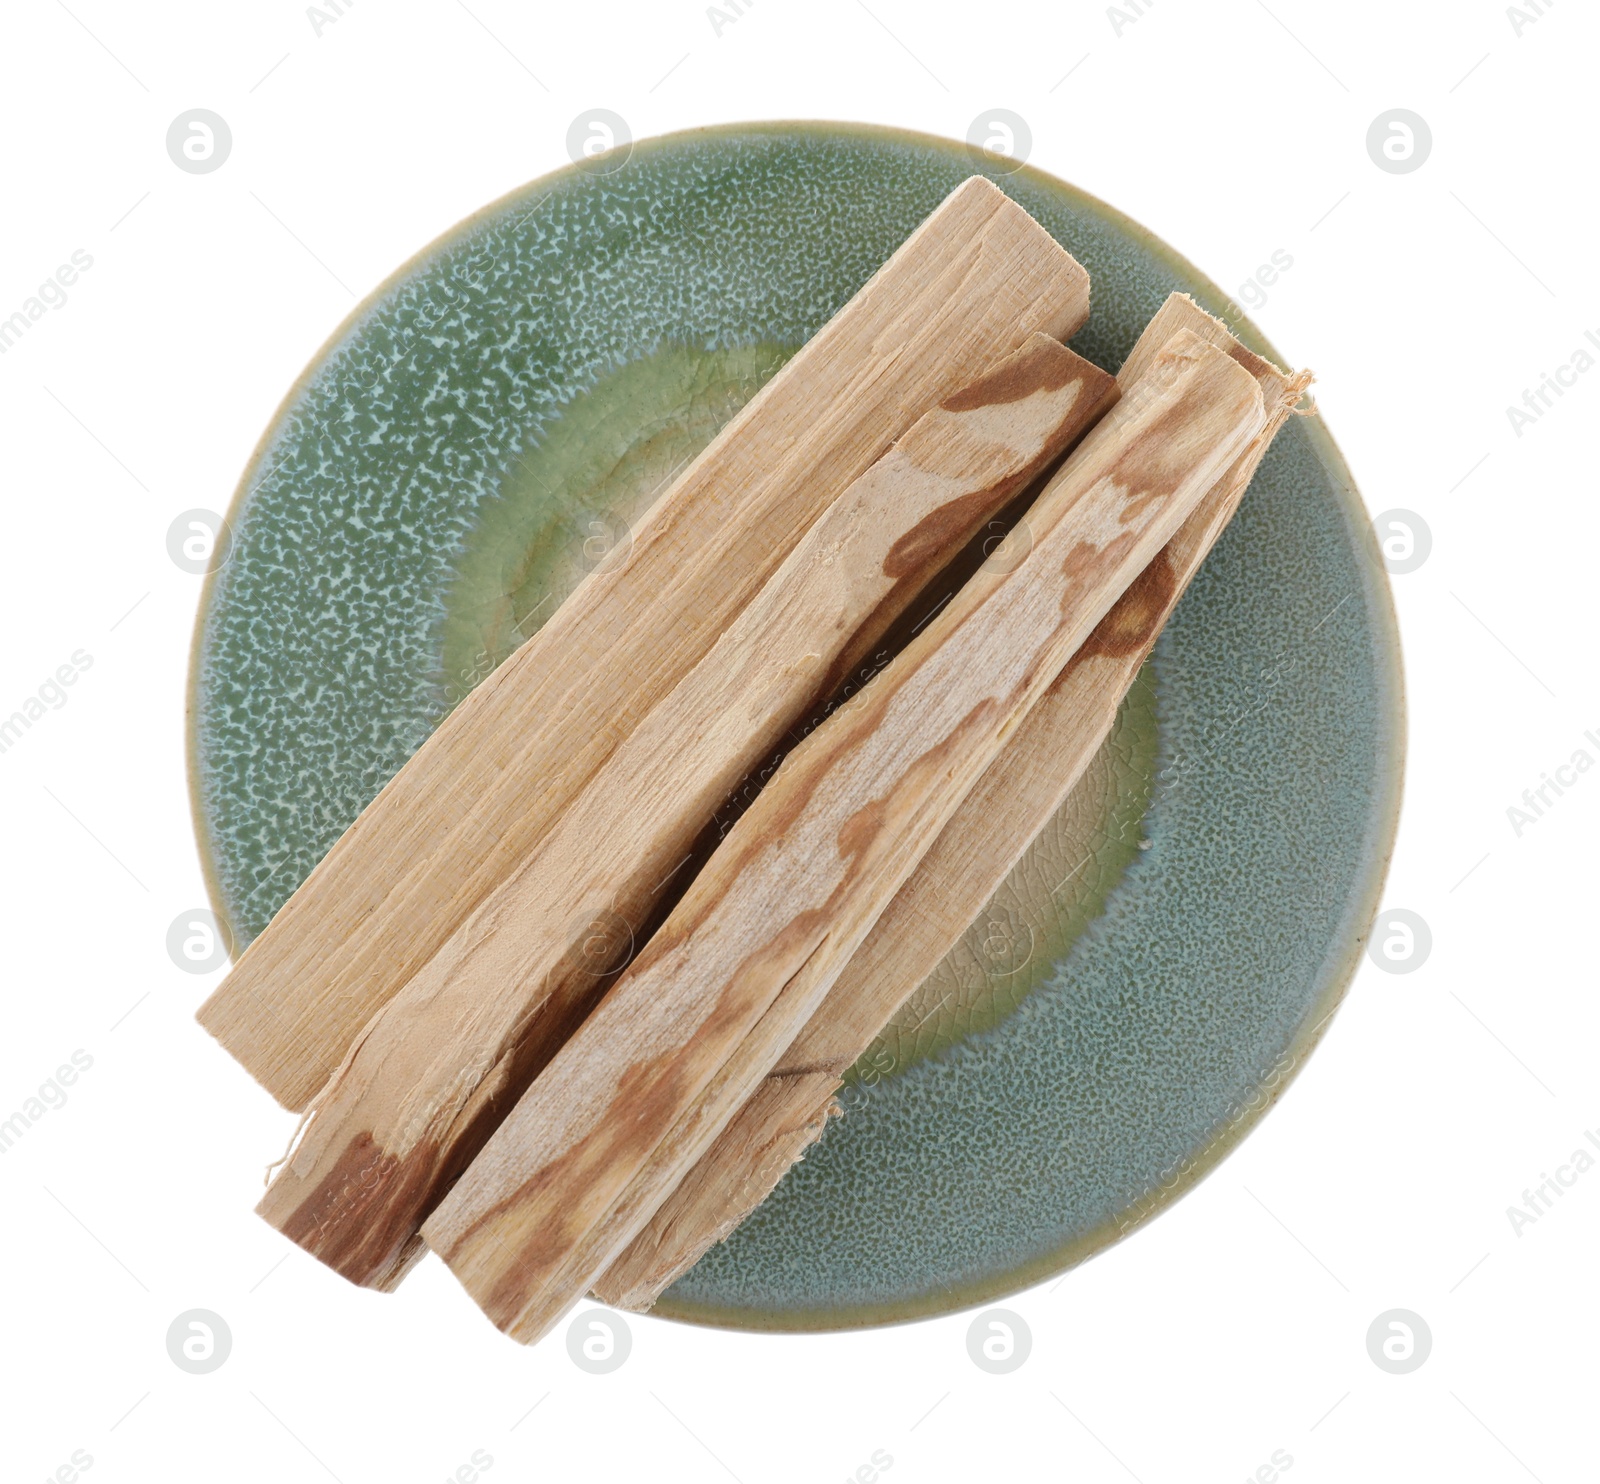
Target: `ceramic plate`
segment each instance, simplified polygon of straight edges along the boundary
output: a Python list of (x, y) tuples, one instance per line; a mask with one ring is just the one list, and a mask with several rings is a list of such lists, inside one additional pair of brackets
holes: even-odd
[[(1073, 347), (1114, 370), (1165, 295), (1180, 288), (1221, 314), (1227, 299), (1180, 257), (1127, 219), (1055, 178), (930, 137), (858, 126), (769, 123), (673, 135), (545, 177), (483, 210), (413, 259), (352, 315), (293, 387), (256, 451), (231, 508), (232, 558), (210, 580), (197, 628), (191, 698), (193, 796), (214, 905), (243, 947), (451, 706), (537, 626), (586, 570), (586, 543), (613, 541), (670, 477), (861, 284), (964, 176), (988, 173), (1091, 270), (1094, 312)], [(1156, 1213), (1212, 1167), (1271, 1104), (1310, 1052), (1349, 979), (1376, 904), (1397, 814), (1403, 719), (1396, 633), (1384, 575), (1348, 472), (1318, 418), (1292, 419), (1164, 635), (1099, 759), (976, 924), (850, 1076), (843, 1115), (756, 1214), (662, 1297), (660, 1314), (771, 1330), (836, 1328), (933, 1314), (1005, 1294), (1078, 1262)], [(1247, 324), (1245, 341), (1287, 365)]]

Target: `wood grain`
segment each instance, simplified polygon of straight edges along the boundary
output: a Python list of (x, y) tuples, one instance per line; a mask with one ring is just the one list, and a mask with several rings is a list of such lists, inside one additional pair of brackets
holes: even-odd
[(286, 1107), (301, 1111), (327, 1082), (372, 1016), (424, 965), (489, 892), (515, 870), (613, 750), (712, 645), (822, 511), (918, 418), (1038, 330), (1062, 340), (1082, 325), (1088, 310), (1088, 275), (1038, 224), (987, 181), (974, 176), (957, 189), (651, 506), (623, 555), (591, 573), (543, 627), (467, 697), (375, 798), (247, 950), (199, 1013), (199, 1021)]
[(618, 747), (551, 830), (376, 1016), (319, 1097), (303, 1137), (257, 1209), (270, 1222), (352, 1281), (386, 1287), (406, 1263), (422, 1220), (513, 1103), (609, 985), (718, 807), (814, 702), (831, 692), (906, 605), (997, 511), (1055, 461), (1117, 397), (1117, 381), (1047, 336), (1040, 334), (925, 415), (829, 507), (707, 654)]
[(635, 962), (524, 1095), (422, 1229), (496, 1325), (520, 1340), (535, 1340), (595, 1281), (743, 1103), (804, 1022), (960, 802), (1081, 642), (1261, 427), (1265, 416), (1257, 382), (1225, 354), (1184, 331), (1087, 437), (1026, 514), (1030, 553), (1013, 572), (981, 570), (909, 647), (793, 751)]
[(980, 779), (872, 929), (818, 1008), (751, 1097), (593, 1288), (596, 1298), (618, 1307), (641, 1310), (754, 1210), (822, 1131), (845, 1073), (869, 1048), (904, 1000), (934, 971), (967, 926), (977, 919), (1023, 853), (1054, 816), (1113, 726), (1121, 702), (1180, 597), (1241, 500), (1265, 451), (1310, 382), (1309, 374), (1288, 375), (1240, 345), (1224, 326), (1183, 295), (1174, 294), (1152, 320), (1118, 375), (1126, 387), (1145, 373), (1163, 344), (1179, 330), (1189, 329), (1228, 354), (1258, 380), (1266, 410), (1266, 425), (1200, 502), (1180, 530), (1113, 606)]

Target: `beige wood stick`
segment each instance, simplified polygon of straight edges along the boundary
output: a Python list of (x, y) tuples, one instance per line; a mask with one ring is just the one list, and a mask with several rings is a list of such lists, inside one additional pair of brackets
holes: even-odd
[(321, 1095), (303, 1137), (257, 1209), (267, 1220), (354, 1282), (386, 1286), (401, 1273), (419, 1224), (511, 1105), (605, 989), (720, 803), (814, 702), (832, 691), (907, 604), (996, 511), (1053, 463), (1116, 399), (1117, 381), (1049, 337), (1038, 333), (984, 376), (927, 413), (828, 508), (713, 648), (620, 745), (549, 833), (373, 1020)]
[(1039, 225), (988, 181), (975, 176), (956, 189), (854, 297), (809, 341), (652, 506), (626, 548), (589, 575), (538, 631), (453, 711), (337, 842), (200, 1009), (199, 1020), (284, 1106), (300, 1111), (327, 1082), (364, 1026), (525, 856), (643, 715), (702, 657), (820, 513), (916, 419), (1038, 331), (1064, 340), (1088, 315), (1088, 275)]
[(865, 1053), (899, 1006), (931, 974), (1063, 803), (1113, 726), (1119, 705), (1180, 597), (1236, 509), (1264, 453), (1309, 384), (1309, 374), (1287, 375), (1240, 345), (1225, 327), (1183, 295), (1173, 294), (1150, 322), (1118, 376), (1126, 387), (1139, 377), (1172, 334), (1188, 328), (1230, 355), (1259, 381), (1267, 424), (1206, 495), (1176, 535), (1109, 611), (974, 787), (873, 928), (811, 1018), (740, 1111), (594, 1287), (595, 1296), (617, 1307), (641, 1310), (753, 1211), (822, 1131), (844, 1073)]
[(422, 1230), (495, 1324), (518, 1339), (535, 1340), (595, 1281), (744, 1101), (804, 1021), (970, 788), (1065, 662), (1265, 421), (1257, 382), (1229, 357), (1187, 332), (1179, 334), (1070, 458), (1026, 515), (1032, 548), (1014, 572), (979, 571), (923, 633), (857, 696), (800, 744), (731, 832), (642, 954), (517, 1104)]

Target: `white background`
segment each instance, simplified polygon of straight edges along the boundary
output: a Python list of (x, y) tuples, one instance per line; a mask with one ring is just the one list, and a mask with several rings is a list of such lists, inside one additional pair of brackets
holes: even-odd
[[(0, 319), (81, 248), (94, 265), (0, 362), (0, 713), (8, 714), (79, 648), (94, 666), (0, 761), (7, 1018), (0, 1048), (0, 1118), (82, 1048), (94, 1066), (0, 1158), (0, 1462), (5, 1480), (44, 1480), (81, 1449), (100, 1480), (443, 1481), (480, 1449), (498, 1478), (844, 1479), (882, 1449), (887, 1479), (1242, 1480), (1282, 1449), (1298, 1481), (1594, 1479), (1599, 1168), (1517, 1235), (1506, 1212), (1600, 1126), (1592, 848), (1600, 770), (1587, 774), (1518, 838), (1505, 811), (1600, 729), (1594, 655), (1597, 373), (1517, 436), (1505, 410), (1600, 329), (1595, 263), (1595, 13), (1572, 0), (1520, 28), (1490, 0), (1124, 2), (1120, 27), (1101, 5), (759, 0), (719, 36), (700, 3), (567, 5), (546, 16), (507, 0), (360, 0), (318, 35), (301, 4), (6, 0)], [(278, 398), (330, 331), (396, 265), (475, 207), (565, 161), (568, 123), (593, 106), (620, 112), (636, 135), (761, 116), (862, 119), (963, 137), (980, 111), (1008, 107), (1031, 124), (1034, 160), (1142, 220), (1231, 290), (1280, 248), (1295, 260), (1254, 317), (1290, 360), (1318, 371), (1320, 402), (1374, 512), (1409, 508), (1433, 530), (1430, 560), (1393, 581), (1405, 642), (1411, 736), (1405, 810), (1384, 905), (1421, 913), (1435, 939), (1426, 965), (1402, 978), (1364, 964), (1321, 1050), (1261, 1128), (1199, 1189), (1130, 1240), (1065, 1278), (1008, 1300), (1034, 1335), (1027, 1363), (996, 1377), (968, 1360), (966, 1316), (834, 1337), (757, 1337), (634, 1319), (628, 1363), (602, 1377), (575, 1368), (559, 1337), (529, 1351), (502, 1339), (432, 1260), (393, 1298), (350, 1289), (251, 1215), (262, 1172), (293, 1124), (191, 1021), (212, 981), (174, 968), (163, 946), (169, 922), (205, 900), (189, 820), (182, 745), (185, 672), (199, 581), (168, 561), (164, 532), (178, 511), (223, 505)], [(193, 106), (220, 112), (234, 132), (232, 157), (213, 175), (182, 174), (164, 152), (168, 123)], [(1368, 124), (1398, 105), (1432, 125), (1433, 155), (1413, 174), (1384, 174), (1365, 152)], [(167, 1325), (191, 1307), (225, 1316), (234, 1348), (221, 1370), (193, 1377), (168, 1360)], [(1388, 1375), (1366, 1353), (1368, 1324), (1396, 1306), (1425, 1317), (1434, 1350), (1413, 1374)]]

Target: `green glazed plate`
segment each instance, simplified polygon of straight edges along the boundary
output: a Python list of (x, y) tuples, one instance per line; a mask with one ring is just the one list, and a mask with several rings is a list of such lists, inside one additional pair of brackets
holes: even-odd
[[(191, 689), (191, 775), (199, 837), (215, 906), (242, 949), (450, 707), (541, 623), (679, 468), (868, 277), (958, 182), (976, 170), (991, 176), (1091, 270), (1094, 309), (1074, 348), (1114, 370), (1165, 296), (1177, 288), (1223, 314), (1226, 296), (1150, 233), (1057, 179), (937, 138), (849, 124), (757, 124), (675, 134), (544, 177), (476, 214), (407, 264), (351, 315), (290, 391), (252, 459), (231, 508), (232, 557), (210, 580), (198, 622)], [(1349, 981), (1376, 905), (1397, 817), (1404, 728), (1397, 636), (1384, 573), (1350, 476), (1318, 417), (1292, 419), (1163, 637), (1104, 751), (983, 915), (850, 1076), (840, 1118), (755, 1215), (662, 1297), (659, 1314), (766, 1330), (843, 1328), (935, 1314), (1007, 1294), (1081, 1261), (1166, 1206), (1234, 1146), (1302, 1065)], [(1241, 338), (1284, 363), (1247, 323)]]

